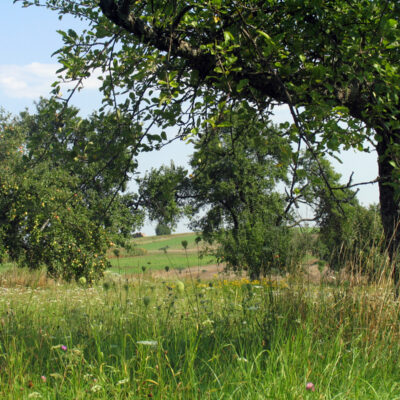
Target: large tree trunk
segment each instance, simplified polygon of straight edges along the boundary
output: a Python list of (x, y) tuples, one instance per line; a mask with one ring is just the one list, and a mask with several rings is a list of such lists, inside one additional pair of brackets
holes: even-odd
[(392, 276), (396, 291), (396, 295), (399, 295), (400, 274), (397, 255), (399, 250), (400, 240), (399, 218), (400, 212), (398, 197), (400, 189), (395, 187), (400, 182), (396, 182), (394, 167), (389, 163), (396, 160), (396, 156), (393, 150), (393, 141), (397, 142), (397, 134), (389, 137), (385, 135), (377, 146), (379, 174), (380, 206), (382, 223), (384, 230), (386, 244), (392, 265)]

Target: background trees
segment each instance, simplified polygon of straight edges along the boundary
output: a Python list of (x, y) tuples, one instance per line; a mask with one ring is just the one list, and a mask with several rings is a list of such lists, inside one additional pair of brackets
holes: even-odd
[(220, 128), (209, 127), (199, 132), (197, 140), (192, 139), (195, 149), (191, 162), (191, 172), (173, 164), (152, 170), (148, 175), (138, 181), (143, 206), (148, 207), (150, 218), (174, 222), (183, 215), (190, 216), (192, 229), (202, 232), (203, 240), (216, 245), (215, 252), (219, 260), (223, 261), (230, 268), (237, 271), (246, 269), (254, 279), (275, 271), (282, 271), (299, 261), (301, 254), (295, 254), (298, 249), (291, 245), (292, 233), (291, 226), (296, 224), (295, 204), (303, 199), (310, 202), (313, 197), (310, 182), (319, 177), (304, 163), (301, 175), (297, 164), (294, 168), (290, 143), (278, 127), (259, 119), (258, 115), (251, 109), (244, 107), (238, 107), (231, 113), (225, 113)]

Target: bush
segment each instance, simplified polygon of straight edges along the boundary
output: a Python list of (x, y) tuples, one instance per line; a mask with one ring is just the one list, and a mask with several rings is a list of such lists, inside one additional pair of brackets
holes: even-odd
[[(377, 268), (380, 268), (381, 258), (385, 250), (383, 229), (380, 218), (378, 206), (372, 204), (368, 209), (358, 204), (348, 208), (345, 215), (334, 212), (320, 230), (320, 239), (321, 243), (319, 256), (330, 263), (331, 268), (336, 269), (341, 269), (348, 260), (357, 261), (357, 263), (364, 266), (364, 271), (370, 275), (375, 273)], [(371, 254), (374, 253), (374, 259), (378, 257), (378, 262), (371, 263)]]
[(169, 226), (165, 224), (159, 223), (158, 222), (155, 232), (157, 236), (165, 235), (169, 235), (171, 234), (171, 230)]

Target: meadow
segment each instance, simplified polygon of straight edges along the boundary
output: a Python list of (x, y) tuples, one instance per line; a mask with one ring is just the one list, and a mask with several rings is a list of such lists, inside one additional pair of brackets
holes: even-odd
[[(140, 273), (144, 270), (151, 271), (161, 270), (166, 268), (171, 271), (175, 270), (179, 271), (188, 267), (198, 267), (218, 263), (214, 256), (203, 254), (205, 247), (203, 243), (196, 243), (197, 234), (191, 233), (163, 236), (155, 236), (139, 238), (134, 240), (137, 255), (132, 256), (122, 249), (118, 252), (119, 256), (117, 258), (111, 249), (109, 253), (112, 266), (111, 271), (123, 274), (131, 274)], [(187, 241), (187, 246), (185, 250), (182, 245), (182, 241)]]
[(313, 284), (299, 273), (279, 279), (273, 278), (250, 282), (247, 278), (200, 280), (155, 279), (147, 270), (129, 278), (111, 272), (93, 286), (56, 282), (49, 279), (42, 273), (9, 269), (0, 273), (0, 398), (7, 399), (255, 399), (400, 399), (400, 323), (399, 307), (388, 282), (357, 284), (352, 280)]

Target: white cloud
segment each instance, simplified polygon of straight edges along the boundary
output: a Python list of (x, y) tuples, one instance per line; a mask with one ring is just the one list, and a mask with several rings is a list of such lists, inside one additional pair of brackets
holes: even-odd
[[(41, 96), (48, 97), (51, 90), (51, 84), (57, 79), (56, 72), (61, 66), (55, 63), (49, 64), (35, 62), (25, 65), (0, 65), (0, 92), (7, 97), (19, 99), (36, 99)], [(97, 78), (100, 74), (95, 72), (92, 76), (84, 81), (84, 87), (87, 89), (98, 89), (101, 83)], [(61, 89), (65, 90), (72, 85), (69, 84)]]

